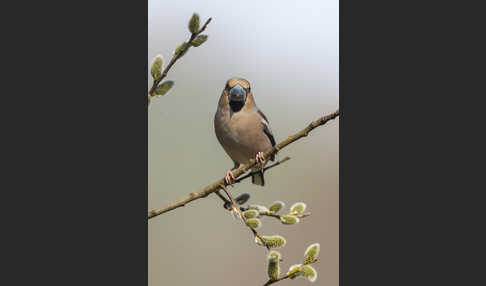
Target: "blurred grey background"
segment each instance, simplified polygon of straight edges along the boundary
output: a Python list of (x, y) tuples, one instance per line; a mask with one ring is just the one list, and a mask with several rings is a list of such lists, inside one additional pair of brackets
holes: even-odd
[[(267, 115), (277, 143), (295, 133), (317, 118), (336, 110), (339, 104), (338, 91), (338, 0), (310, 1), (172, 1), (148, 0), (148, 64), (158, 53), (164, 57), (164, 65), (169, 62), (174, 48), (189, 37), (187, 23), (193, 12), (200, 13), (202, 23), (209, 17), (213, 18), (205, 33), (209, 35), (208, 41), (198, 48), (193, 48), (174, 65), (167, 78), (175, 81), (175, 85), (167, 96), (152, 100), (148, 113), (149, 146), (148, 210), (163, 207), (222, 178), (232, 162), (220, 146), (214, 134), (213, 118), (218, 100), (227, 79), (234, 76), (244, 77), (250, 81), (257, 105)], [(149, 286), (178, 285), (262, 285), (267, 280), (266, 267), (266, 249), (256, 245), (249, 229), (235, 220), (223, 209), (220, 199), (214, 194), (175, 210), (149, 220), (148, 263)], [(285, 273), (291, 265), (302, 261), (304, 251), (309, 244), (316, 242), (321, 244), (320, 260), (314, 266), (318, 272), (318, 278), (314, 285), (338, 286), (338, 175), (338, 119), (315, 130), (308, 136), (282, 150), (277, 157), (291, 156), (291, 160), (265, 174), (266, 187), (252, 186), (248, 180), (229, 190), (235, 195), (244, 191), (252, 194), (251, 203), (268, 205), (277, 199), (287, 203), (284, 213), (293, 202), (304, 201), (312, 215), (304, 219), (298, 225), (287, 226), (272, 218), (262, 218), (263, 226), (258, 230), (262, 235), (282, 234), (287, 240), (287, 245), (279, 250), (284, 258), (280, 268)], [(311, 285), (306, 279), (280, 281), (276, 285)], [(153, 83), (149, 77), (148, 88)]]

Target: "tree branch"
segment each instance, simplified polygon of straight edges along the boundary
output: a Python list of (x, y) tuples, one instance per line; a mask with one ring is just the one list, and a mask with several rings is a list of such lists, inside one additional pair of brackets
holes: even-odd
[[(271, 165), (264, 168), (263, 171), (264, 173), (267, 170), (279, 165), (291, 159), (288, 156), (276, 162), (277, 163), (271, 164)], [(253, 175), (252, 174), (251, 172), (246, 175), (240, 178), (235, 180), (233, 183), (239, 183), (245, 179)]]
[(227, 189), (224, 185), (221, 185), (221, 187), (230, 199), (232, 203), (234, 208), (236, 208), (241, 218), (245, 225), (249, 227), (256, 238), (257, 237), (261, 241), (268, 250), (270, 250), (270, 248), (266, 243), (264, 239), (258, 234), (256, 230), (251, 227), (247, 225), (245, 216), (243, 214), (240, 207), (238, 205)]
[(154, 80), (153, 84), (150, 90), (149, 91), (149, 95), (152, 96), (156, 96), (155, 91), (155, 90), (161, 81), (166, 77), (168, 72), (178, 59), (182, 57), (185, 53), (191, 46), (192, 41), (200, 34), (206, 29), (207, 25), (211, 22), (212, 18), (209, 18), (205, 23), (201, 29), (196, 33), (191, 34), (191, 36), (189, 40), (185, 46), (176, 54), (174, 54), (171, 60), (162, 73), (160, 77), (156, 80)]
[[(170, 204), (164, 208), (153, 210), (148, 213), (148, 219), (149, 219), (183, 206), (192, 201), (206, 197), (210, 194), (219, 190), (221, 185), (225, 185), (225, 180), (223, 178), (208, 186), (199, 192), (197, 193), (191, 193), (183, 199)], [(314, 129), (339, 116), (339, 108), (337, 111), (328, 115), (322, 117), (310, 123), (307, 127), (295, 134), (289, 137), (264, 153), (265, 160), (290, 144), (306, 136)], [(252, 168), (257, 162), (252, 158), (249, 163), (240, 168), (233, 173), (236, 179)]]
[(294, 275), (292, 274), (288, 274), (284, 276), (275, 280), (269, 280), (262, 286), (267, 286), (282, 280), (290, 278), (290, 277)]

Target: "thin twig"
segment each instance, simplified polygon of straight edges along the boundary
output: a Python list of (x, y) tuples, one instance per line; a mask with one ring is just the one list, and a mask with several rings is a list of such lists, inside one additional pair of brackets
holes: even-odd
[(267, 214), (264, 213), (260, 215), (266, 216), (273, 217), (279, 220), (281, 219), (281, 215), (275, 214)]
[[(267, 286), (273, 284), (282, 280), (284, 280), (290, 278), (296, 274), (294, 273), (290, 273), (275, 280), (269, 280), (262, 286)], [(308, 263), (303, 263), (303, 265), (310, 264), (312, 264), (318, 261), (318, 259), (317, 258), (312, 261)]]
[(219, 197), (223, 200), (225, 204), (223, 205), (226, 205), (232, 202), (230, 202), (230, 201), (223, 196), (221, 194), (219, 191), (214, 192), (219, 196), (217, 197)]
[(233, 205), (233, 207), (237, 209), (241, 218), (245, 224), (247, 226), (250, 228), (256, 238), (257, 237), (261, 241), (268, 250), (270, 250), (270, 248), (266, 243), (264, 239), (257, 233), (255, 229), (254, 229), (248, 225), (247, 224), (246, 219), (241, 210), (232, 196), (224, 185), (221, 185), (221, 187), (230, 199)]
[[(279, 165), (291, 159), (288, 156), (280, 160), (273, 164), (264, 168), (263, 171), (264, 173), (267, 170)], [(247, 178), (253, 175), (251, 172), (246, 175), (240, 178), (235, 180), (233, 183), (238, 183)]]
[[(299, 218), (303, 218), (311, 215), (311, 213), (309, 212), (305, 213), (295, 214), (290, 214), (294, 216), (295, 216)], [(281, 219), (281, 215), (275, 214), (269, 214), (263, 213), (259, 215), (273, 217), (279, 220)]]
[(277, 282), (291, 277), (292, 276), (294, 275), (292, 274), (288, 274), (284, 276), (275, 280), (269, 280), (262, 286), (267, 286)]
[[(310, 123), (307, 127), (295, 134), (289, 137), (264, 153), (264, 158), (267, 159), (290, 144), (306, 136), (314, 129), (339, 116), (339, 108), (337, 111), (328, 115), (322, 117)], [(183, 199), (170, 204), (164, 208), (152, 210), (148, 214), (148, 219), (149, 219), (183, 206), (192, 201), (206, 197), (210, 194), (219, 190), (221, 185), (225, 185), (225, 179), (223, 178), (216, 182), (197, 193), (191, 193)], [(255, 159), (251, 159), (249, 163), (243, 166), (234, 172), (233, 173), (236, 179), (253, 167), (256, 163)]]
[(171, 68), (179, 58), (181, 58), (192, 45), (191, 44), (194, 39), (206, 29), (207, 25), (211, 22), (212, 18), (209, 18), (198, 32), (194, 33), (192, 33), (190, 38), (189, 40), (180, 51), (176, 54), (174, 54), (171, 60), (162, 73), (160, 77), (156, 80), (154, 80), (153, 84), (150, 90), (149, 91), (149, 95), (151, 96), (155, 96), (155, 90), (159, 84), (167, 75), (167, 74)]
[[(279, 220), (280, 220), (282, 215), (280, 215), (272, 213), (259, 213), (260, 216), (266, 216), (273, 217)], [(307, 213), (293, 214), (291, 215), (295, 216), (299, 218), (303, 218), (311, 215), (311, 213), (309, 212), (305, 212)], [(241, 207), (241, 210), (244, 211), (250, 210), (248, 209), (250, 208)]]
[(311, 215), (311, 213), (309, 212), (305, 212), (307, 213), (295, 214), (293, 215), (296, 216), (299, 218), (303, 218)]

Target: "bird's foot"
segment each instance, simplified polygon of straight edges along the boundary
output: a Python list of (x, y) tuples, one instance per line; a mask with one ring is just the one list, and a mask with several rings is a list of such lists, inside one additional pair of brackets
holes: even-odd
[(264, 157), (263, 152), (258, 152), (256, 156), (256, 161), (260, 168), (263, 168), (265, 162), (265, 158)]
[(235, 179), (235, 178), (231, 170), (228, 170), (225, 175), (225, 179), (226, 185), (231, 185), (231, 187), (233, 183)]

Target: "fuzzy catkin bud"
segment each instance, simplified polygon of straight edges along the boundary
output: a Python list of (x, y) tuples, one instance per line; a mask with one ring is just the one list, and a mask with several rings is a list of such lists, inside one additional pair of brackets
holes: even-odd
[(249, 210), (248, 210), (244, 212), (243, 211), (243, 216), (248, 219), (253, 218), (259, 217), (258, 216), (259, 214), (257, 210), (251, 209)]
[(278, 248), (283, 247), (286, 243), (286, 242), (285, 238), (279, 235), (275, 235), (273, 236), (261, 236), (262, 238), (265, 242), (265, 244), (257, 237), (255, 237), (255, 241), (258, 245), (262, 246), (266, 246), (265, 245), (271, 248)]
[(245, 193), (242, 193), (238, 195), (234, 198), (237, 204), (241, 205), (247, 202), (250, 198), (250, 194), (247, 192), (243, 192)]
[(316, 243), (312, 244), (306, 249), (304, 257), (304, 264), (307, 264), (315, 261), (317, 258), (319, 254), (320, 249), (320, 245), (319, 243)]
[[(186, 47), (187, 43), (186, 42), (182, 42), (184, 43), (179, 44), (176, 48), (173, 53), (173, 56), (175, 56), (179, 54), (179, 52), (180, 52)], [(183, 56), (187, 51), (186, 49), (180, 56)]]
[(154, 60), (151, 66), (151, 74), (154, 80), (155, 80), (159, 79), (162, 73), (162, 71), (163, 59), (161, 55), (157, 55)]
[(194, 34), (195, 32), (196, 34), (199, 30), (200, 22), (200, 18), (198, 14), (196, 13), (194, 13), (191, 18), (188, 25), (189, 31)]
[(301, 275), (305, 277), (311, 282), (312, 282), (316, 281), (317, 277), (317, 272), (312, 266), (308, 265), (304, 265), (303, 267), (302, 265), (301, 272), (302, 273)]
[(269, 252), (268, 259), (268, 275), (270, 280), (277, 280), (280, 275), (280, 269), (279, 262), (281, 258), (281, 257), (280, 253), (274, 250), (273, 250)]
[(269, 208), (269, 211), (272, 213), (276, 213), (282, 209), (285, 205), (286, 204), (281, 201), (277, 201), (273, 202)]
[(202, 34), (203, 35), (198, 35), (191, 43), (192, 46), (197, 47), (201, 45), (208, 39), (208, 35)]
[(290, 225), (294, 224), (299, 223), (300, 219), (293, 215), (284, 215), (286, 216), (281, 216), (280, 219), (283, 224), (287, 224)]
[(292, 205), (290, 209), (290, 214), (300, 214), (304, 212), (306, 208), (306, 204), (302, 202), (297, 202)]
[(259, 228), (261, 225), (261, 221), (257, 218), (249, 218), (251, 219), (247, 219), (246, 222), (247, 225), (252, 228), (255, 229)]
[(168, 80), (157, 86), (156, 90), (155, 88), (155, 93), (158, 95), (162, 96), (166, 94), (172, 88), (174, 84), (174, 81)]
[(269, 213), (269, 209), (267, 207), (259, 205), (250, 205), (248, 209), (254, 209), (258, 211), (259, 213), (263, 215), (263, 214), (267, 214)]
[(293, 264), (289, 269), (289, 270), (286, 275), (290, 275), (291, 280), (292, 279), (296, 279), (294, 278), (301, 274), (301, 272), (302, 264)]

